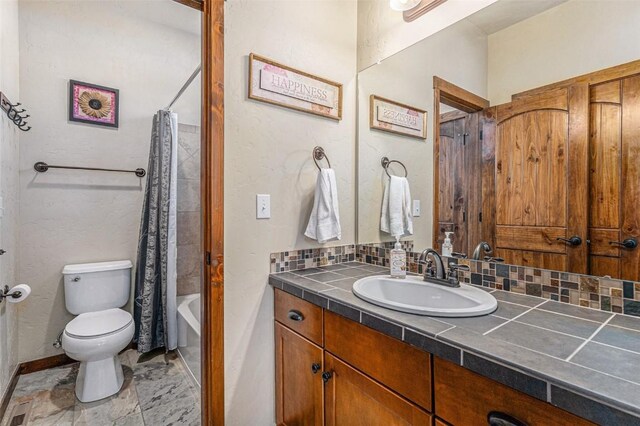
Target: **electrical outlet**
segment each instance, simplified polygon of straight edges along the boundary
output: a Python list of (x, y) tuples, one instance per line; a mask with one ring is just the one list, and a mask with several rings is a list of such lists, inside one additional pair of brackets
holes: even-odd
[(420, 200), (413, 200), (413, 211), (412, 213), (413, 217), (418, 217), (421, 215), (421, 211)]
[(268, 219), (271, 217), (270, 210), (270, 194), (256, 194), (256, 219)]

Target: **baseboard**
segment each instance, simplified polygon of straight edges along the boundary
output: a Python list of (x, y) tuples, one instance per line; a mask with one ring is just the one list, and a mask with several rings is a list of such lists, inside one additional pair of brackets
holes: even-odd
[(70, 364), (78, 361), (76, 361), (70, 358), (65, 354), (56, 355), (31, 361), (24, 362), (20, 364), (19, 369), (19, 375), (27, 374)]
[(8, 407), (11, 397), (12, 396), (18, 381), (19, 377), (19, 366), (16, 366), (11, 377), (11, 379), (7, 388), (2, 396), (2, 399), (0, 403), (0, 419), (4, 418), (4, 416)]

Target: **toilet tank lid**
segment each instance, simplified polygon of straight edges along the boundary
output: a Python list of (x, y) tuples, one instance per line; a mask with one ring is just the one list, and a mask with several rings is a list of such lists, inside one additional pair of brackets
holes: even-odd
[(114, 270), (131, 269), (132, 267), (132, 262), (128, 260), (124, 260), (120, 261), (115, 261), (92, 263), (66, 265), (63, 269), (62, 273), (66, 275), (69, 274), (75, 274), (97, 272), (110, 271)]

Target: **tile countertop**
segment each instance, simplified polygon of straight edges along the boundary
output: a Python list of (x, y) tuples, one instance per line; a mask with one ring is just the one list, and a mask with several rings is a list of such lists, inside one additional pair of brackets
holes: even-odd
[(269, 278), (270, 285), (462, 366), (468, 369), (599, 424), (640, 425), (640, 319), (566, 304), (535, 297), (480, 287), (492, 293), (498, 301), (498, 308), (493, 314), (470, 318), (440, 318), (401, 313), (373, 305), (358, 298), (350, 290), (356, 280), (366, 276), (387, 274), (389, 269), (356, 261), (317, 268), (271, 274)]

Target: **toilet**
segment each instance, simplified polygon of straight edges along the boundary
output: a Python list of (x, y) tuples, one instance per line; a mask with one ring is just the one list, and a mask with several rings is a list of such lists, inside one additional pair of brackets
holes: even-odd
[(128, 303), (130, 295), (132, 262), (126, 260), (122, 261), (67, 265), (63, 269), (66, 309), (72, 314), (77, 316), (67, 324), (62, 335), (62, 347), (68, 356), (81, 362), (76, 382), (75, 393), (80, 402), (91, 402), (115, 395), (120, 389), (124, 381), (124, 373), (117, 354), (130, 343), (134, 334), (134, 322), (131, 314), (120, 308)]

